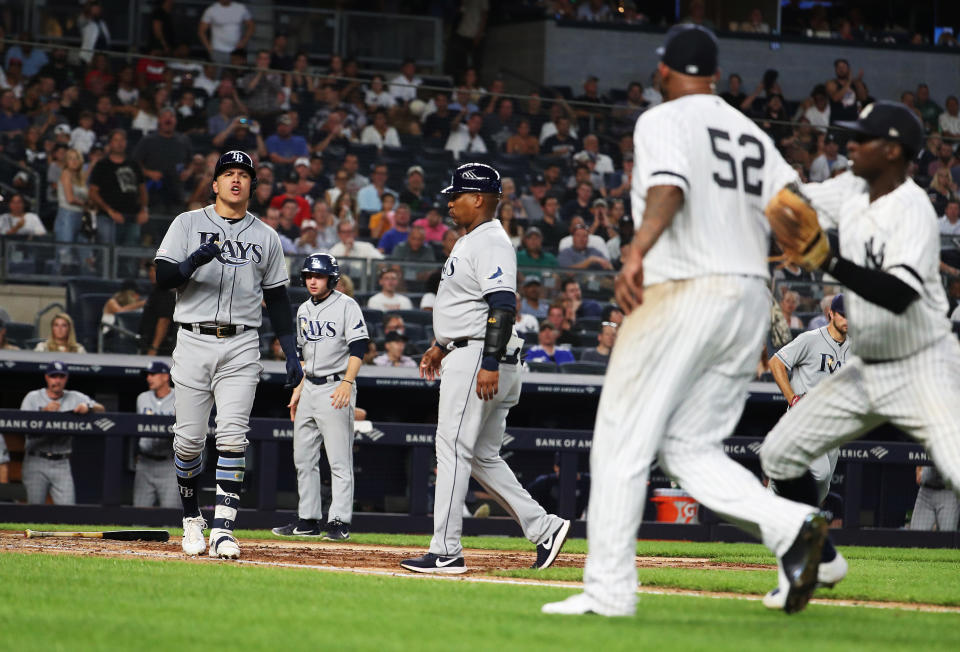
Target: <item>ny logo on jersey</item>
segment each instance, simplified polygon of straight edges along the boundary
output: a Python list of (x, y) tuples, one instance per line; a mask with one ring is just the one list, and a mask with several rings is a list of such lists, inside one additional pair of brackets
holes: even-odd
[(830, 354), (821, 354), (821, 365), (819, 371), (822, 372), (828, 372), (832, 374), (842, 366), (842, 362), (833, 358)]
[(315, 342), (322, 340), (324, 338), (332, 338), (337, 336), (336, 322), (315, 320), (310, 320), (305, 317), (298, 317), (298, 323), (301, 335), (308, 341)]
[[(263, 259), (263, 248), (261, 244), (247, 243), (241, 241), (228, 239), (218, 243), (222, 253), (216, 259), (224, 265), (237, 267), (244, 266), (252, 262), (259, 264)], [(220, 234), (215, 232), (204, 232), (200, 231), (200, 245), (209, 242), (219, 241)]]
[(872, 235), (864, 244), (865, 254), (865, 262), (867, 268), (876, 269), (882, 269), (885, 255), (885, 243), (880, 244), (878, 250), (875, 251), (874, 239)]
[(459, 258), (452, 256), (447, 259), (448, 260), (444, 263), (443, 270), (444, 275), (449, 277), (454, 275), (455, 271), (455, 264)]

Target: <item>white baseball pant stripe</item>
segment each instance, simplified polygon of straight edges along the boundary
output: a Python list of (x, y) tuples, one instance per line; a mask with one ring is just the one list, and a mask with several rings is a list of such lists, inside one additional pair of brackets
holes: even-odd
[(204, 449), (211, 409), (216, 404), (216, 444), (218, 451), (245, 452), (248, 443), (249, 419), (262, 367), (259, 361), (259, 338), (254, 328), (232, 337), (221, 338), (211, 335), (200, 335), (181, 328), (178, 332), (171, 373), (176, 386), (175, 399), (174, 451), (183, 459), (188, 460), (199, 456)]
[(48, 491), (54, 505), (70, 505), (75, 504), (75, 489), (71, 466), (69, 459), (53, 460), (29, 454), (24, 457), (22, 472), (22, 479), (27, 495), (27, 502), (33, 504), (42, 504), (46, 502)]
[(821, 382), (787, 413), (767, 436), (759, 454), (764, 471), (772, 479), (798, 478), (814, 458), (845, 442), (853, 440), (882, 423), (888, 422), (900, 428), (925, 445), (949, 487), (960, 489), (960, 343), (951, 335), (907, 358), (898, 361), (868, 364), (858, 357), (852, 358), (840, 371)]
[(960, 516), (960, 499), (949, 489), (936, 489), (928, 487), (920, 487), (909, 526), (909, 530), (930, 530), (949, 531), (956, 530)]
[(357, 393), (354, 385), (350, 404), (339, 410), (332, 406), (330, 396), (341, 382), (317, 385), (305, 380), (295, 418), (293, 442), (294, 452), (294, 462), (297, 472), (299, 498), (298, 515), (301, 519), (322, 519), (321, 491), (321, 477), (318, 466), (321, 454), (321, 446), (325, 447), (331, 470), (331, 485), (332, 499), (327, 521), (338, 519), (344, 523), (351, 523), (354, 498), (354, 477), (353, 454), (354, 432), (354, 411)]
[(462, 510), (471, 474), (486, 488), (520, 525), (526, 538), (533, 543), (541, 543), (562, 524), (562, 519), (546, 512), (521, 485), (513, 472), (500, 455), (508, 411), (519, 401), (522, 380), (519, 365), (500, 365), (498, 392), (492, 400), (484, 401), (476, 396), (476, 381), (482, 355), (482, 342), (477, 341), (447, 353), (442, 362), (438, 422), (436, 437), (437, 473), (434, 509), (435, 530), (429, 552), (443, 556), (461, 556)]
[(769, 492), (751, 472), (724, 454), (722, 443), (738, 422), (765, 335), (770, 296), (763, 278), (738, 276), (714, 276), (652, 285), (644, 289), (643, 304), (627, 316), (620, 328), (603, 385), (591, 451), (591, 492), (588, 511), (589, 552), (585, 570), (585, 592), (612, 613), (633, 613), (636, 603), (636, 540), (645, 504), (649, 468), (659, 452), (660, 466), (696, 500), (761, 539), (778, 557), (790, 546), (811, 507), (789, 501)]
[(154, 460), (140, 456), (137, 461), (133, 493), (133, 506), (138, 507), (151, 507), (158, 506), (166, 508), (175, 508), (181, 506), (178, 484), (175, 473), (171, 471), (172, 458), (164, 460)]

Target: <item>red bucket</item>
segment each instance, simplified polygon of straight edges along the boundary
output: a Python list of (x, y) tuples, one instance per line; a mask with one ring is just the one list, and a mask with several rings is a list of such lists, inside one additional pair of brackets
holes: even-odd
[(681, 489), (665, 489), (654, 489), (652, 500), (657, 509), (657, 522), (695, 524), (699, 523), (698, 518), (698, 511), (699, 505), (691, 496)]

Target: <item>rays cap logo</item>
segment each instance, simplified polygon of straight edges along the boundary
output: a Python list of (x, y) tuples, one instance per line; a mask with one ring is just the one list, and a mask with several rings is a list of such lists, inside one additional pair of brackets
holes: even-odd
[(214, 178), (218, 178), (223, 172), (229, 169), (236, 168), (242, 169), (250, 175), (251, 179), (251, 192), (256, 188), (257, 180), (256, 170), (252, 159), (247, 153), (240, 150), (231, 150), (221, 155), (215, 167)]
[(441, 194), (481, 193), (502, 194), (501, 178), (499, 172), (491, 166), (480, 163), (466, 163), (461, 165), (454, 171), (450, 185), (442, 190)]
[(699, 77), (709, 77), (716, 73), (718, 65), (718, 47), (716, 38), (712, 31), (699, 25), (684, 24), (674, 26), (667, 32), (664, 45), (656, 50), (661, 62), (671, 69), (682, 74)]

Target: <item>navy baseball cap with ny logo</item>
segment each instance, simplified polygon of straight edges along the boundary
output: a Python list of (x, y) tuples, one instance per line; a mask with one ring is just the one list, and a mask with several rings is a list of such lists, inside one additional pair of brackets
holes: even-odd
[(718, 62), (718, 47), (715, 35), (708, 29), (698, 25), (682, 24), (671, 27), (667, 33), (664, 44), (656, 51), (662, 61), (668, 68), (687, 75), (701, 77), (709, 77), (716, 73)]
[(501, 178), (499, 172), (491, 166), (480, 163), (466, 163), (461, 165), (454, 171), (450, 185), (442, 190), (441, 194), (478, 193), (502, 194)]

